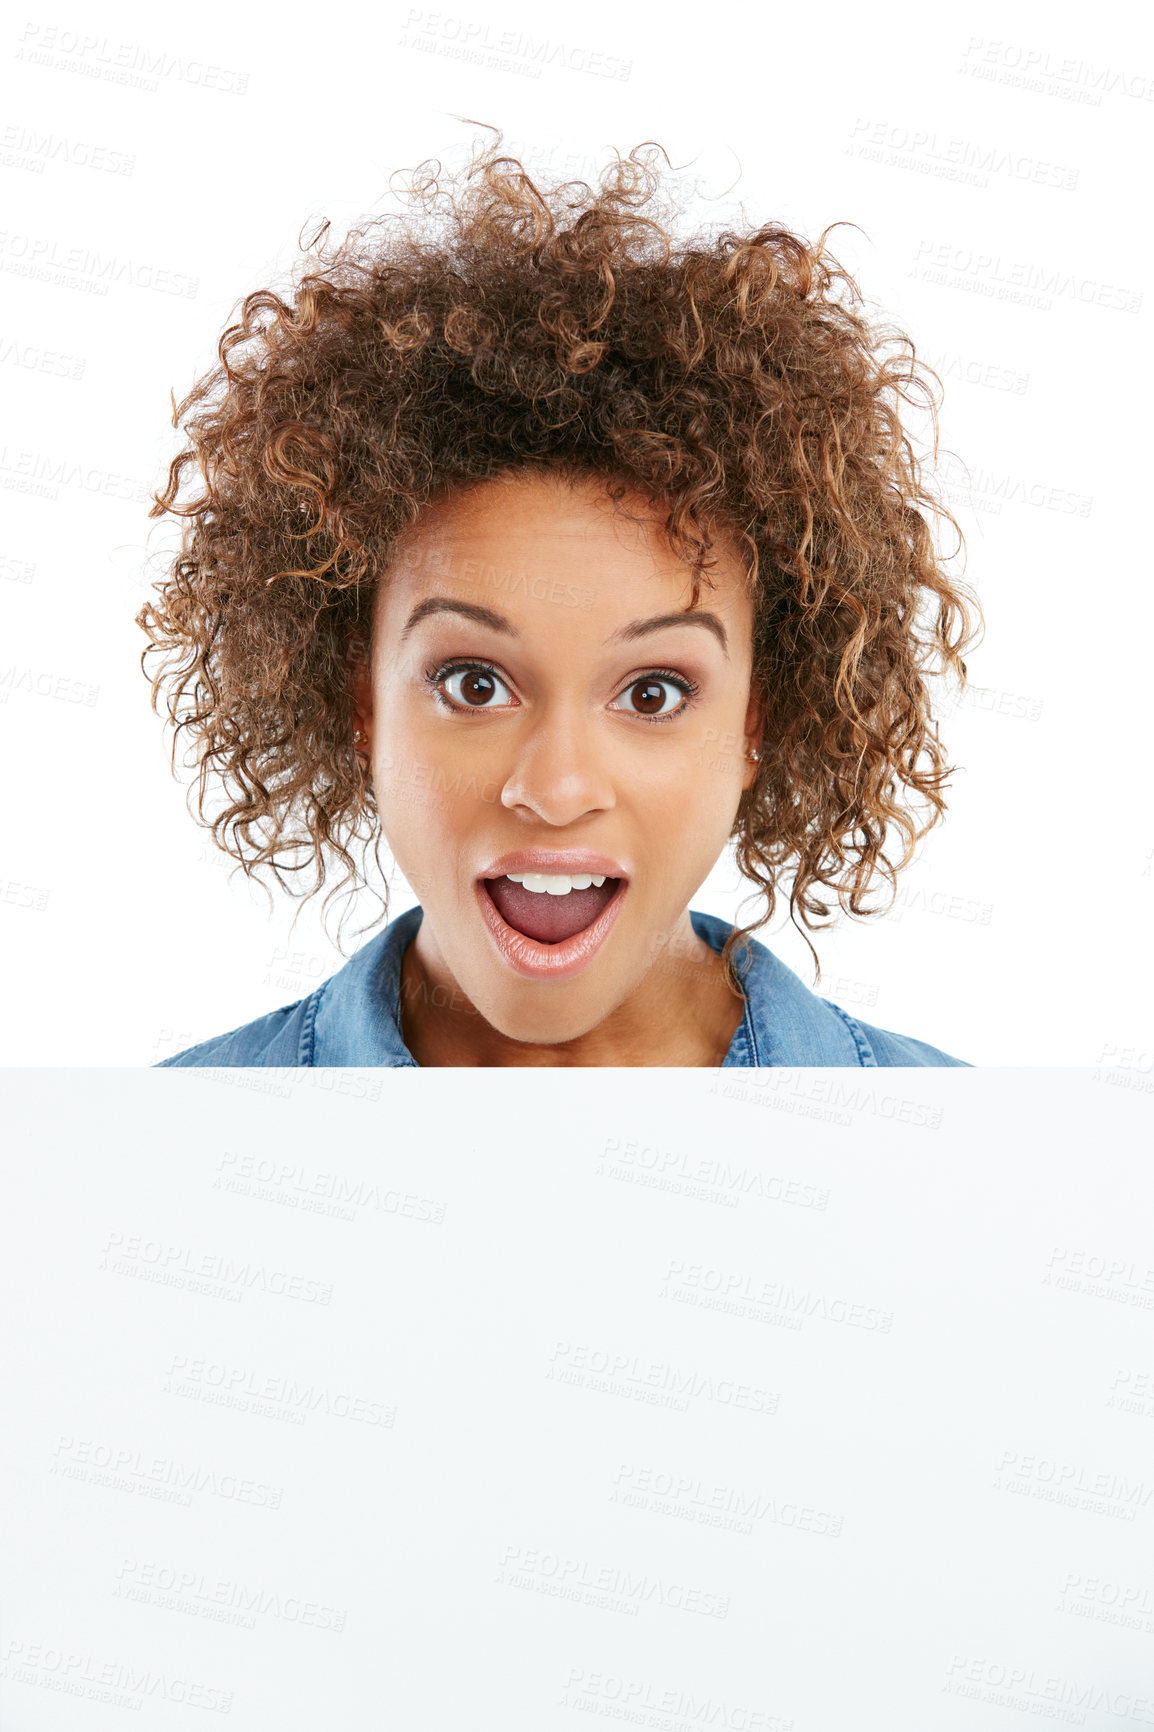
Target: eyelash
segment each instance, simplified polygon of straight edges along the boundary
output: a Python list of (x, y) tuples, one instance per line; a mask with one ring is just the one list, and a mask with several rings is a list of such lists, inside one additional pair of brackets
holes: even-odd
[[(424, 680), (441, 704), (454, 713), (469, 712), (484, 713), (484, 707), (459, 705), (439, 690), (440, 683), (456, 671), (483, 671), (507, 684), (494, 665), (484, 660), (458, 658), (438, 664), (433, 664), (424, 670)], [(622, 691), (626, 691), (646, 679), (662, 680), (677, 686), (683, 693), (688, 701), (676, 709), (660, 716), (647, 716), (634, 711), (634, 719), (650, 723), (661, 724), (677, 720), (691, 705), (700, 690), (698, 683), (669, 669), (655, 668), (631, 680)]]

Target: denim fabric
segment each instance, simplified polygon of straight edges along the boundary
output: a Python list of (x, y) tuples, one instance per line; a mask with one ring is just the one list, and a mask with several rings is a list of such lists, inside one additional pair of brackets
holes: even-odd
[[(301, 1066), (416, 1067), (416, 1061), (403, 1043), (399, 1016), (401, 960), (424, 915), (418, 905), (398, 916), (355, 954), (345, 966), (305, 998), (159, 1062), (161, 1066)], [(969, 1066), (923, 1041), (873, 1027), (813, 992), (760, 941), (751, 938), (740, 975), (747, 1003), (722, 1065), (726, 1067), (817, 1066)], [(715, 916), (690, 909), (691, 922), (697, 934), (719, 953), (732, 926)]]

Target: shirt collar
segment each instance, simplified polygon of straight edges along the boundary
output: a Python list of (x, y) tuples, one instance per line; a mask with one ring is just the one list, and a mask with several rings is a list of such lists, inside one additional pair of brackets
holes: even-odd
[(401, 965), (403, 954), (420, 926), (424, 910), (418, 905), (397, 916), (320, 989), (313, 1027), (311, 1063), (318, 1066), (417, 1066), (417, 1062), (404, 1044), (400, 1026)]
[[(314, 1001), (311, 1029), (305, 1029), (305, 1045), (312, 1050), (309, 1062), (316, 1066), (417, 1067), (417, 1061), (405, 1046), (400, 1027), (401, 961), (424, 916), (419, 904), (394, 918), (319, 989)], [(860, 1063), (851, 1029), (757, 938), (750, 938), (744, 951), (738, 946), (733, 960), (747, 1000), (722, 1067)], [(719, 954), (733, 927), (717, 916), (690, 909), (694, 931)]]

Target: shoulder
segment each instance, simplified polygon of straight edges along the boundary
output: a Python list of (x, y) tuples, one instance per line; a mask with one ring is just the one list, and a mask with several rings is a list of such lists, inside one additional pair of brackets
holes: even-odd
[[(834, 1001), (817, 995), (792, 969), (755, 937), (750, 937), (744, 983), (748, 1001), (747, 1032), (736, 1036), (731, 1063), (759, 1066), (829, 1066), (870, 1068), (888, 1066), (969, 1066), (927, 1042), (861, 1022)], [(720, 952), (732, 926), (719, 917), (691, 909), (691, 920), (698, 935)]]
[(861, 1063), (880, 1067), (901, 1066), (939, 1066), (972, 1068), (968, 1061), (951, 1056), (935, 1046), (919, 1039), (876, 1027), (851, 1016), (839, 1006), (828, 1000), (821, 1000), (848, 1025), (865, 1045), (870, 1056), (862, 1056)]
[(164, 1067), (273, 1066), (278, 1067), (395, 1066), (416, 1064), (404, 1046), (398, 1018), (401, 964), (404, 949), (419, 927), (423, 911), (418, 905), (397, 916), (307, 996), (160, 1061)]
[(155, 1068), (197, 1066), (297, 1066), (311, 1062), (307, 1052), (307, 1042), (315, 1007), (314, 994), (255, 1019), (235, 1029), (208, 1039), (162, 1061)]

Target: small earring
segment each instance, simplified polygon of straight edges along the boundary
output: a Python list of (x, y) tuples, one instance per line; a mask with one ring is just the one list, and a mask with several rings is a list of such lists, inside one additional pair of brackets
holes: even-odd
[(757, 748), (751, 746), (746, 749), (746, 757), (754, 761), (759, 761), (759, 752)]
[(358, 744), (365, 739), (364, 731), (358, 728), (354, 731), (353, 738), (354, 744)]

